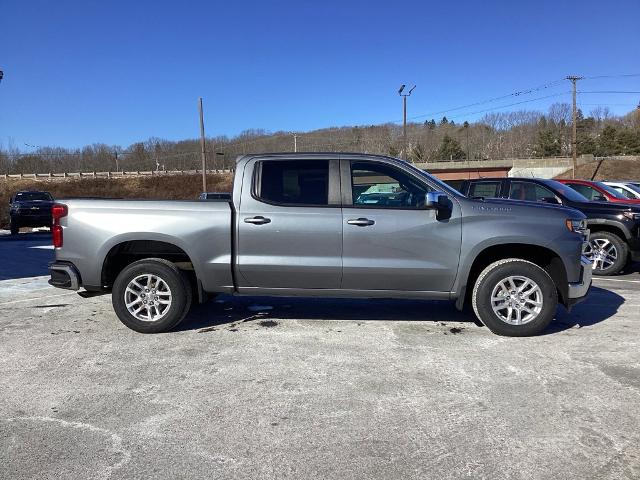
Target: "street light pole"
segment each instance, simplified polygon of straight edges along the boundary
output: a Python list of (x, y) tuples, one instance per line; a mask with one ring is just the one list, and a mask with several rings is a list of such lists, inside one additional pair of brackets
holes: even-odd
[(407, 97), (411, 95), (412, 91), (416, 88), (416, 84), (407, 93), (403, 94), (405, 88), (405, 84), (402, 84), (398, 90), (398, 94), (402, 97), (403, 101), (403, 153), (406, 160), (408, 156), (407, 147), (408, 149), (407, 140), (406, 124), (407, 122)]
[(202, 168), (202, 192), (206, 193), (207, 189), (206, 184), (207, 179), (206, 176), (206, 164), (205, 141), (204, 119), (203, 116), (203, 101), (201, 96), (199, 99), (199, 107), (200, 129), (200, 142), (201, 146)]

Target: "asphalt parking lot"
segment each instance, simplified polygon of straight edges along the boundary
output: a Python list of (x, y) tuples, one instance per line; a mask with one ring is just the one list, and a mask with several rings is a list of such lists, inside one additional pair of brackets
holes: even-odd
[(356, 301), (224, 297), (194, 309), (177, 332), (157, 335), (141, 335), (122, 326), (111, 309), (110, 295), (86, 298), (47, 286), (46, 263), (52, 256), (47, 235), (0, 236), (0, 479), (230, 478), (433, 479), (484, 478), (490, 479), (543, 478), (640, 479), (640, 268), (611, 279), (597, 279), (589, 299), (570, 314), (560, 307), (555, 321), (544, 335), (522, 339), (497, 337), (448, 303), (386, 300)]

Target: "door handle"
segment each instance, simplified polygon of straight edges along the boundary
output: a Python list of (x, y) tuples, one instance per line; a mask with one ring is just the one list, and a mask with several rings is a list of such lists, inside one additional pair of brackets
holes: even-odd
[(356, 218), (358, 219), (353, 219), (347, 220), (347, 224), (354, 225), (362, 227), (366, 226), (370, 226), (375, 224), (375, 221), (370, 219), (364, 218)]
[(249, 217), (244, 219), (244, 222), (247, 223), (258, 225), (266, 224), (271, 222), (271, 219), (263, 217), (264, 216), (256, 216), (254, 217)]

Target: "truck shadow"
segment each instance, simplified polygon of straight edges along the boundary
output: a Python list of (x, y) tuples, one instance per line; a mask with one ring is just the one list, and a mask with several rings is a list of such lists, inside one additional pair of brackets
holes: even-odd
[(554, 333), (572, 328), (582, 328), (592, 326), (609, 318), (616, 314), (619, 308), (625, 301), (623, 297), (612, 291), (603, 288), (592, 286), (587, 299), (583, 302), (573, 307), (570, 313), (561, 307), (558, 308), (555, 319), (543, 333), (544, 334)]
[[(249, 322), (268, 327), (274, 326), (280, 320), (302, 320), (387, 321), (414, 321), (446, 324), (460, 322), (474, 324), (475, 318), (471, 311), (459, 312), (451, 302), (384, 299), (359, 299), (276, 297), (236, 297), (224, 295), (212, 302), (194, 306), (185, 320), (177, 327), (178, 331), (192, 330), (209, 331), (224, 329), (235, 331), (241, 324)], [(611, 291), (593, 287), (588, 299), (575, 307), (570, 315), (562, 306), (558, 308), (555, 321), (545, 330), (544, 334), (554, 333), (576, 327), (587, 327), (602, 322), (616, 313), (624, 298)]]

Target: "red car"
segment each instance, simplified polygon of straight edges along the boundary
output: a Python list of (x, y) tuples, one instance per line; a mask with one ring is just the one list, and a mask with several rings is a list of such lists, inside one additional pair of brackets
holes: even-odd
[(636, 204), (640, 204), (640, 199), (630, 199), (615, 190), (611, 187), (601, 182), (584, 180), (562, 179), (556, 179), (560, 182), (569, 186), (576, 191), (584, 196), (591, 201), (607, 201), (619, 203)]

